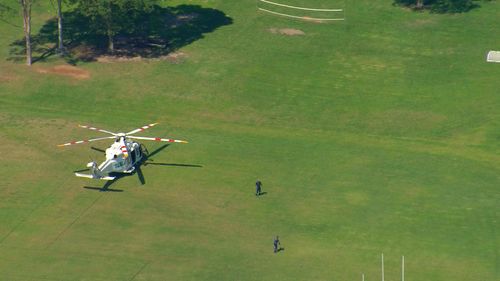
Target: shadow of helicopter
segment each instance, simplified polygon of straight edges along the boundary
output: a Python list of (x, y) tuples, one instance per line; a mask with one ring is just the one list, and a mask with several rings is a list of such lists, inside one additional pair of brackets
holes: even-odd
[[(141, 145), (143, 152), (143, 158), (135, 164), (135, 168), (134, 172), (130, 174), (118, 173), (110, 173), (110, 176), (116, 177), (114, 178), (116, 179), (108, 181), (100, 188), (99, 187), (85, 186), (83, 188), (91, 190), (96, 190), (102, 192), (108, 192), (106, 191), (115, 192), (124, 192), (120, 189), (114, 189), (108, 188), (113, 184), (119, 179), (137, 174), (139, 180), (142, 186), (146, 183), (144, 176), (140, 166), (155, 165), (162, 166), (185, 167), (200, 168), (204, 166), (200, 165), (190, 164), (168, 163), (156, 163), (151, 157), (155, 155), (163, 150), (171, 144), (165, 144), (153, 151), (154, 152), (149, 153), (145, 146)], [(91, 147), (91, 149), (104, 153), (106, 152), (101, 149), (95, 147)], [(87, 171), (90, 169), (75, 170), (74, 172), (80, 172)]]

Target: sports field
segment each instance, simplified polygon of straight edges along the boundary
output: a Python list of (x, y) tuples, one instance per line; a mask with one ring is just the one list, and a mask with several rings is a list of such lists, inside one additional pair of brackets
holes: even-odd
[[(482, 6), (462, 14), (449, 15), (413, 12), (393, 5), (391, 0), (280, 0), (290, 5), (345, 9), (345, 21), (319, 23), (281, 17), (257, 10), (257, 0), (162, 1), (171, 8), (182, 4), (215, 10), (225, 19), (175, 51), (182, 54), (182, 60), (134, 60), (122, 62), (77, 62), (82, 77), (59, 75), (54, 67), (66, 63), (54, 55), (29, 67), (12, 59), (11, 44), (23, 36), (20, 11), (0, 13), (0, 253), (0, 280), (362, 280), (380, 280), (380, 255), (384, 252), (386, 280), (401, 280), (401, 256), (405, 255), (405, 280), (463, 281), (491, 281), (500, 279), (500, 109), (500, 64), (485, 62), (488, 50), (499, 50), (500, 2), (478, 2)], [(107, 192), (98, 192), (105, 182), (76, 178), (72, 171), (84, 168), (87, 162), (104, 160), (103, 155), (86, 145), (58, 148), (56, 144), (103, 135), (76, 127), (85, 123), (113, 131), (128, 131), (153, 122), (161, 123), (142, 135), (189, 140), (189, 144), (172, 144), (153, 157), (154, 161), (170, 165), (148, 165), (142, 168), (146, 183), (142, 185), (135, 174), (114, 182)], [(34, 35), (56, 12), (48, 0), (33, 6)], [(273, 255), (273, 236), (279, 235), (284, 250)], [(256, 180), (262, 180), (264, 195), (257, 199), (254, 194)], [(1, 4), (18, 10), (17, 0), (0, 0)], [(297, 35), (281, 34), (282, 29), (303, 31)], [(158, 143), (143, 142), (152, 151), (162, 146)], [(91, 144), (102, 149), (112, 144), (105, 141)]]

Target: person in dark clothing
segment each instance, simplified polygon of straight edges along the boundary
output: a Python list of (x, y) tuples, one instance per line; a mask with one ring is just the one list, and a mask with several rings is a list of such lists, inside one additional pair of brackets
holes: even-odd
[(280, 243), (279, 238), (277, 235), (275, 239), (274, 240), (274, 244), (273, 242), (274, 248), (274, 253), (277, 253), (279, 250), (278, 246), (280, 246)]
[(258, 196), (262, 195), (261, 194), (261, 188), (262, 184), (261, 181), (258, 180), (256, 183), (256, 191), (255, 195)]

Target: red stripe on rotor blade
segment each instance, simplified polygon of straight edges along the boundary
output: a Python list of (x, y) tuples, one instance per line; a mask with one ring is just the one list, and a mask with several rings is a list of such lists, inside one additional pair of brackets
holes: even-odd
[(155, 138), (155, 141), (161, 141), (161, 138)]

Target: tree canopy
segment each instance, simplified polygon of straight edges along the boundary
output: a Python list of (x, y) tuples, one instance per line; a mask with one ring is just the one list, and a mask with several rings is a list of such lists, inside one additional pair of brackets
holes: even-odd
[(131, 33), (139, 27), (134, 23), (137, 23), (139, 19), (149, 12), (155, 3), (155, 0), (71, 0), (71, 4), (76, 4), (79, 12), (91, 19), (90, 24), (92, 25), (90, 28), (100, 34), (108, 36), (108, 49), (113, 52), (114, 46), (114, 36), (120, 33)]
[(417, 9), (428, 9), (433, 12), (440, 13), (459, 13), (466, 12), (478, 6), (477, 4), (478, 0), (394, 0), (394, 4), (404, 6), (411, 7)]

